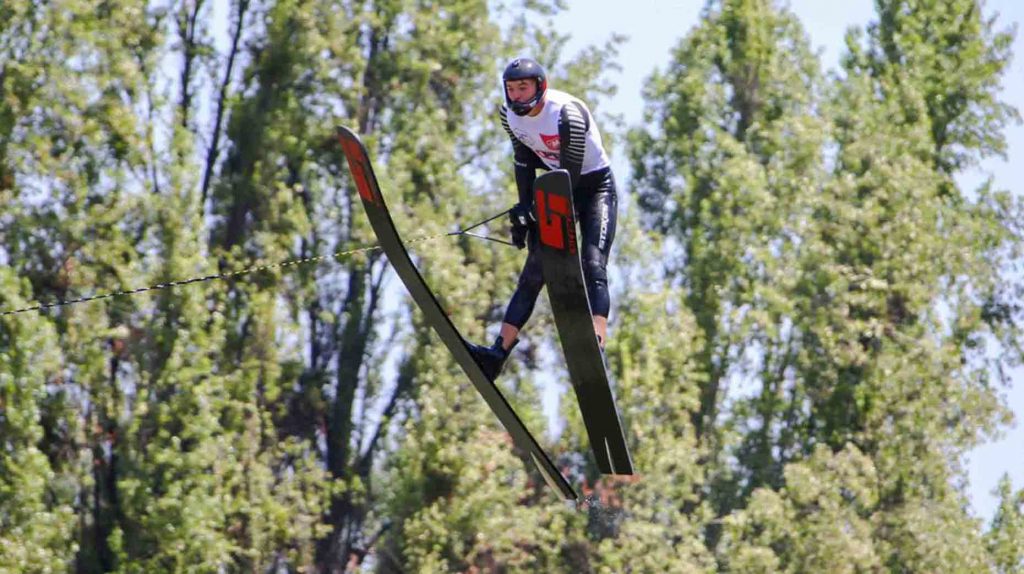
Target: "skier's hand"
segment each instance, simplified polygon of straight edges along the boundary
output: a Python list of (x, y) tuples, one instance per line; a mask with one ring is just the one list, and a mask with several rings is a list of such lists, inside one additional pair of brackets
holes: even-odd
[(511, 226), (511, 235), (512, 241), (518, 249), (523, 249), (526, 245), (529, 230), (536, 224), (536, 219), (531, 209), (521, 203), (517, 203), (509, 212), (509, 218)]

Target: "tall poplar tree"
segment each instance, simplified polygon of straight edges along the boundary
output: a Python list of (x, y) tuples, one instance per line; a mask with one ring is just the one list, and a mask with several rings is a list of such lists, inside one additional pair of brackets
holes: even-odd
[[(742, 503), (744, 495), (760, 484), (779, 484), (781, 463), (800, 452), (793, 436), (795, 412), (783, 407), (790, 380), (789, 367), (794, 358), (792, 276), (816, 188), (822, 177), (821, 152), (827, 132), (816, 112), (822, 79), (804, 32), (793, 14), (768, 1), (709, 2), (702, 22), (682, 40), (667, 71), (652, 78), (647, 89), (649, 101), (646, 119), (652, 129), (635, 132), (631, 151), (636, 178), (634, 186), (648, 228), (667, 237), (678, 249), (672, 251), (666, 272), (682, 281), (682, 307), (695, 317), (700, 341), (697, 360), (698, 376), (685, 383), (700, 388), (699, 408), (691, 417), (709, 481), (703, 494), (722, 516)], [(732, 394), (735, 413), (723, 406)], [(728, 457), (739, 456), (739, 465), (727, 464)]]
[[(1012, 222), (1018, 211), (1010, 197), (989, 188), (961, 191), (953, 180), (958, 170), (1004, 147), (1001, 130), (1017, 113), (998, 99), (998, 81), (1007, 61), (1009, 36), (981, 17), (981, 6), (965, 1), (951, 11), (932, 3), (878, 2), (879, 23), (871, 26), (865, 46), (852, 34), (842, 76), (835, 76), (826, 94), (810, 57), (786, 65), (772, 54), (800, 55), (803, 35), (784, 10), (768, 2), (711, 2), (705, 20), (680, 46), (669, 72), (651, 80), (648, 118), (659, 121), (661, 131), (637, 133), (634, 160), (647, 224), (680, 245), (678, 273), (705, 344), (706, 379), (696, 425), (708, 447), (730, 456), (715, 467), (706, 492), (726, 528), (724, 541), (710, 528), (708, 542), (718, 553), (720, 567), (741, 571), (807, 571), (841, 563), (846, 570), (977, 571), (990, 563), (975, 522), (964, 510), (962, 454), (1006, 418), (992, 383), (1019, 349), (1015, 291), (1005, 288), (1008, 258), (1020, 244)], [(745, 172), (729, 168), (744, 157), (756, 159)], [(720, 411), (721, 390), (736, 397)], [(741, 440), (713, 442), (714, 436), (733, 437), (739, 429)], [(836, 521), (850, 526), (837, 533)]]

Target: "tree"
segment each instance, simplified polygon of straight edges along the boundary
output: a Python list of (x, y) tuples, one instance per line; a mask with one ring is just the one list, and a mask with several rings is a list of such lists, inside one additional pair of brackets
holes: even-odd
[(991, 528), (985, 535), (987, 549), (992, 558), (995, 571), (1001, 574), (1020, 573), (1024, 568), (1024, 545), (1021, 540), (1024, 535), (1024, 492), (1014, 492), (1008, 476), (1004, 476), (997, 488), (999, 499), (999, 506), (992, 520)]
[[(1005, 63), (1006, 33), (995, 34), (972, 2), (946, 13), (930, 3), (879, 3), (881, 23), (872, 27), (867, 50), (851, 35), (844, 70), (825, 90), (806, 51), (780, 48), (807, 44), (787, 12), (763, 2), (712, 2), (704, 22), (684, 40), (668, 73), (651, 79), (648, 120), (660, 119), (661, 132), (637, 131), (633, 155), (648, 225), (680, 245), (678, 273), (703, 340), (701, 412), (694, 420), (700, 438), (719, 452), (705, 495), (725, 519), (727, 538), (720, 548), (713, 528), (708, 541), (723, 566), (744, 571), (775, 568), (800, 571), (842, 551), (864, 558), (847, 564), (852, 570), (977, 571), (988, 563), (975, 524), (964, 511), (960, 455), (1006, 417), (989, 379), (1019, 347), (1014, 291), (1004, 288), (1007, 257), (1019, 243), (1013, 222), (1017, 207), (1006, 195), (984, 188), (971, 195), (957, 189), (952, 177), (965, 163), (1001, 148), (1001, 127), (1016, 114), (994, 94)], [(844, 542), (800, 517), (837, 504), (852, 537)], [(852, 455), (878, 479), (877, 488), (849, 500)], [(798, 492), (809, 464), (829, 487), (819, 495)], [(742, 381), (747, 389), (724, 412), (718, 408), (724, 383)], [(960, 88), (943, 83), (951, 66), (969, 70)], [(949, 107), (937, 103), (948, 90), (972, 100)], [(984, 340), (1004, 352), (995, 354), (980, 349)], [(731, 445), (727, 439), (738, 429), (743, 439)], [(979, 126), (971, 137), (958, 126)]]
[[(74, 512), (71, 489), (45, 448), (44, 436), (48, 431), (41, 404), (45, 404), (49, 386), (61, 384), (60, 357), (55, 330), (44, 318), (27, 316), (0, 319), (0, 413), (0, 497), (0, 571), (23, 572), (67, 569), (73, 560), (78, 544), (66, 544), (73, 534)], [(9, 302), (23, 303), (27, 285), (6, 269), (0, 271), (0, 297)]]
[[(765, 2), (709, 2), (702, 22), (681, 41), (668, 72), (654, 75), (647, 86), (648, 108), (644, 121), (660, 128), (634, 131), (631, 152), (642, 217), (650, 230), (667, 235), (680, 249), (672, 252), (668, 272), (683, 283), (682, 306), (696, 318), (700, 343), (698, 364), (700, 401), (692, 421), (711, 482), (705, 493), (721, 517), (737, 506), (752, 489), (763, 484), (780, 484), (781, 460), (800, 455), (793, 410), (785, 405), (796, 332), (791, 328), (793, 269), (803, 247), (807, 217), (811, 210), (809, 193), (822, 179), (821, 151), (825, 140), (824, 124), (816, 113), (822, 81), (805, 36), (793, 14)], [(756, 385), (751, 398), (739, 398), (734, 414), (721, 412), (727, 386), (746, 380)], [(724, 463), (737, 429), (743, 429), (743, 444), (738, 447), (739, 469)], [(712, 542), (718, 527), (710, 527)]]

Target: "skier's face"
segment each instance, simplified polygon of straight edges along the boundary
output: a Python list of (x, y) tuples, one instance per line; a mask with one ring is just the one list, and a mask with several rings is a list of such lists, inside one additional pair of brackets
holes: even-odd
[(537, 91), (536, 80), (522, 79), (524, 80), (513, 80), (505, 83), (508, 94), (510, 100), (517, 102), (524, 103), (533, 98)]

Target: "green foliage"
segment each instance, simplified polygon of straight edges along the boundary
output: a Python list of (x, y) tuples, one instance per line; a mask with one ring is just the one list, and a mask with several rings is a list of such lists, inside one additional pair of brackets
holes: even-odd
[[(678, 243), (678, 264), (667, 269), (684, 285), (681, 303), (692, 312), (703, 341), (696, 355), (702, 389), (696, 423), (699, 444), (710, 451), (708, 500), (725, 523), (724, 533), (712, 525), (707, 540), (722, 566), (740, 571), (804, 571), (830, 568), (839, 555), (850, 570), (977, 572), (989, 565), (975, 521), (964, 510), (961, 455), (1008, 417), (989, 380), (1013, 361), (1021, 337), (1012, 313), (995, 316), (985, 310), (1016, 299), (1003, 288), (1008, 261), (1020, 244), (1013, 225), (1014, 202), (987, 188), (971, 193), (958, 190), (950, 177), (974, 159), (1000, 150), (1001, 129), (1017, 112), (997, 98), (998, 81), (1005, 67), (1007, 34), (992, 34), (976, 3), (963, 2), (951, 13), (933, 3), (879, 3), (881, 22), (872, 26), (866, 50), (852, 33), (844, 75), (822, 81), (796, 20), (770, 2), (709, 2), (705, 21), (683, 39), (667, 72), (651, 78), (646, 128), (632, 133), (632, 156), (646, 225)], [(851, 491), (849, 474), (818, 461), (852, 452), (874, 480), (868, 501), (814, 495), (802, 472), (838, 482), (828, 490)], [(829, 515), (848, 527), (841, 533), (829, 532)], [(970, 72), (962, 79), (948, 72), (953, 61)], [(941, 105), (944, 95), (967, 98), (959, 104)], [(957, 126), (977, 126), (970, 137)], [(743, 390), (730, 392), (731, 382), (741, 382)]]
[(847, 573), (881, 571), (882, 562), (874, 545), (871, 512), (878, 502), (876, 471), (870, 459), (851, 446), (834, 455), (827, 447), (820, 446), (806, 460), (788, 465), (785, 470), (785, 487), (777, 491), (762, 487), (753, 493), (746, 508), (727, 517), (723, 551), (727, 571), (740, 573), (829, 571)]
[[(25, 316), (0, 320), (0, 572), (54, 572), (66, 569), (71, 563), (77, 549), (75, 544), (66, 544), (73, 532), (74, 509), (58, 481), (59, 477), (45, 451), (44, 437), (47, 433), (40, 406), (46, 402), (47, 385), (59, 383), (60, 363), (56, 334), (42, 317)], [(23, 302), (25, 286), (9, 269), (0, 269), (0, 295), (6, 301)]]
[(991, 529), (985, 536), (985, 544), (995, 566), (994, 571), (1003, 574), (1018, 573), (1024, 571), (1024, 492), (1020, 491), (1014, 492), (1008, 476), (1004, 476), (997, 488), (999, 499), (999, 506), (993, 519)]
[(888, 76), (899, 89), (911, 88), (919, 94), (925, 105), (911, 112), (911, 121), (921, 121), (930, 134), (933, 164), (945, 176), (976, 164), (983, 157), (994, 154), (1004, 154), (1006, 145), (1003, 131), (1009, 123), (1020, 120), (1019, 112), (1011, 105), (998, 99), (1001, 77), (1008, 67), (1011, 47), (1015, 34), (1014, 30), (995, 31), (995, 18), (983, 15), (983, 3), (972, 0), (959, 0), (941, 4), (925, 0), (882, 0), (875, 3), (879, 19), (867, 29), (870, 40), (866, 57), (855, 65), (877, 77)]

